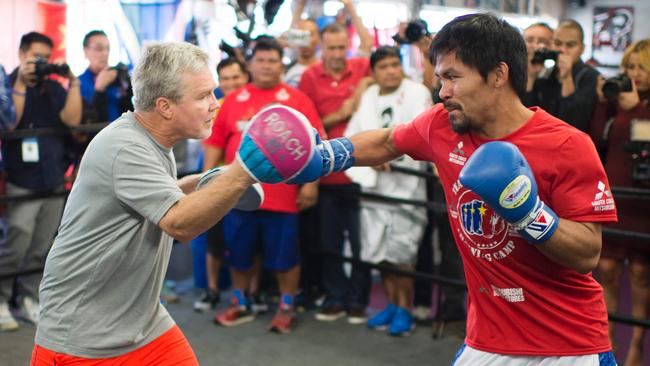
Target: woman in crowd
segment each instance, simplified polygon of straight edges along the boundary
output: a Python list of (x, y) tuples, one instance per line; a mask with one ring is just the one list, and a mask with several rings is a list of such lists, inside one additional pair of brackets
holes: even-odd
[[(599, 102), (596, 107), (591, 128), (591, 135), (599, 148), (605, 161), (605, 168), (612, 187), (639, 188), (650, 188), (650, 182), (647, 176), (644, 178), (638, 174), (644, 159), (638, 156), (640, 150), (649, 148), (650, 142), (631, 142), (638, 139), (644, 125), (646, 133), (650, 127), (650, 39), (645, 39), (628, 47), (624, 54), (621, 65), (622, 74), (631, 80), (631, 91), (626, 91), (625, 81), (620, 82), (622, 91), (614, 93), (602, 90), (606, 82), (601, 76), (597, 88)], [(599, 268), (600, 280), (604, 290), (608, 312), (618, 312), (620, 279), (626, 262), (630, 281), (632, 302), (632, 317), (643, 319), (648, 318), (648, 311), (650, 304), (650, 243), (646, 240), (616, 235), (605, 235)], [(618, 195), (615, 200), (619, 215), (619, 221), (613, 228), (637, 232), (650, 233), (650, 213), (647, 199), (630, 198)], [(641, 366), (643, 362), (643, 346), (644, 328), (635, 326), (624, 366)], [(595, 187), (594, 208), (606, 205), (611, 198), (611, 192)], [(610, 338), (615, 348), (614, 333), (614, 324), (610, 322)], [(640, 138), (650, 140), (648, 136)], [(633, 131), (638, 131), (635, 138)]]

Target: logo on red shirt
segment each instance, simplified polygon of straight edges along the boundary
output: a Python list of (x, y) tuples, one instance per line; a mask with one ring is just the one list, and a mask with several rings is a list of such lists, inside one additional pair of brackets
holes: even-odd
[(450, 212), (452, 219), (458, 220), (458, 236), (463, 243), (468, 246), (472, 255), (490, 262), (494, 260), (500, 260), (505, 258), (514, 250), (515, 246), (514, 242), (510, 240), (506, 240), (510, 228), (507, 222), (502, 218), (474, 193), (463, 188), (458, 195), (456, 210)]
[(463, 149), (463, 143), (464, 142), (460, 141), (457, 146), (453, 150), (453, 151), (449, 153), (449, 161), (455, 164), (459, 165), (464, 166), (465, 163), (467, 159), (466, 155)]
[(614, 210), (615, 206), (612, 196), (611, 192), (603, 182), (599, 181), (597, 185), (597, 191), (594, 198), (594, 201), (592, 201), (592, 205), (595, 211), (607, 211)]

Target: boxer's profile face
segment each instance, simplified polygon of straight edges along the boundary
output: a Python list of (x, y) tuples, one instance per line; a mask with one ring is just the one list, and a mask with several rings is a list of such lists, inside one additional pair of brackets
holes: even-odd
[(210, 135), (213, 121), (219, 105), (213, 91), (217, 86), (208, 68), (198, 73), (189, 72), (185, 72), (183, 76), (182, 90), (182, 97), (177, 101), (171, 103), (173, 110), (174, 126), (177, 130), (178, 134), (186, 138), (203, 139)]
[(449, 115), (449, 119), (453, 130), (458, 133), (464, 133), (481, 128), (485, 115), (490, 115), (489, 109), (496, 104), (494, 89), (489, 87), (488, 83), (481, 75), (478, 70), (465, 64), (457, 58), (455, 52), (448, 52), (438, 56), (436, 60), (435, 72), (442, 84), (439, 94)]

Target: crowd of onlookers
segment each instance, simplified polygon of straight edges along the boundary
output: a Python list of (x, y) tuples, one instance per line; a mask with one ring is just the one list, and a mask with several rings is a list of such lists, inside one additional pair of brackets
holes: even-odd
[[(232, 284), (228, 304), (215, 314), (214, 321), (222, 326), (235, 326), (255, 319), (256, 314), (268, 308), (269, 294), (277, 294), (277, 311), (268, 328), (281, 333), (291, 332), (296, 304), (319, 306), (315, 318), (330, 322), (347, 316), (347, 322), (387, 330), (390, 335), (408, 335), (417, 320), (431, 317), (431, 284), (400, 275), (401, 271), (437, 272), (447, 278), (462, 279), (463, 272), (445, 213), (408, 205), (359, 200), (361, 191), (404, 199), (445, 203), (438, 183), (405, 173), (404, 169), (436, 173), (436, 167), (404, 157), (384, 166), (358, 168), (324, 177), (318, 182), (301, 185), (262, 185), (266, 199), (258, 211), (234, 210), (205, 234), (207, 287), (193, 307), (198, 311), (214, 310), (221, 299), (219, 275), (228, 267)], [(371, 129), (394, 126), (409, 121), (440, 100), (433, 66), (428, 60), (428, 46), (435, 35), (422, 34), (410, 44), (376, 45), (350, 0), (344, 0), (344, 10), (351, 24), (335, 21), (321, 28), (311, 19), (301, 18), (306, 1), (297, 2), (290, 31), (277, 38), (262, 35), (219, 62), (217, 69), (219, 88), (215, 91), (221, 106), (213, 123), (213, 134), (203, 142), (197, 169), (204, 171), (233, 161), (243, 132), (251, 118), (267, 104), (278, 103), (292, 107), (303, 113), (322, 138), (336, 138)], [(580, 23), (567, 19), (554, 28), (539, 22), (522, 31), (528, 53), (527, 87), (521, 94), (524, 105), (540, 107), (592, 136), (613, 187), (650, 188), (647, 157), (641, 153), (650, 143), (647, 133), (650, 123), (650, 40), (639, 40), (628, 47), (620, 64), (621, 77), (606, 80), (595, 68), (583, 62), (584, 34)], [(132, 108), (132, 92), (127, 65), (109, 66), (110, 43), (104, 31), (97, 30), (87, 33), (82, 45), (90, 66), (80, 75), (74, 75), (61, 60), (49, 60), (54, 45), (48, 37), (35, 31), (24, 35), (20, 41), (19, 66), (7, 75), (2, 71), (1, 98), (3, 130), (25, 130), (111, 121)], [(2, 140), (2, 162), (6, 194), (13, 195), (63, 191), (74, 179), (76, 169), (92, 134), (75, 133)], [(46, 198), (9, 202), (6, 207), (7, 236), (0, 249), (0, 267), (3, 273), (37, 268), (43, 264), (64, 207), (62, 194)], [(647, 320), (650, 301), (650, 244), (645, 240), (605, 234), (597, 276), (604, 289), (608, 311), (618, 311), (620, 276), (626, 267), (631, 288), (632, 316)], [(0, 331), (18, 328), (8, 302), (12, 302), (26, 320), (37, 323), (39, 274), (0, 280)], [(649, 234), (650, 220), (646, 200), (616, 196), (619, 220), (614, 228)], [(372, 283), (370, 268), (354, 262), (348, 271), (339, 257), (343, 255), (385, 267), (381, 274), (388, 305), (370, 314), (368, 307)], [(458, 288), (442, 286), (436, 319), (444, 321), (464, 319), (464, 292)], [(409, 46), (420, 51), (422, 83), (404, 77), (403, 50)], [(641, 364), (644, 329), (635, 326), (628, 354), (629, 365)], [(594, 186), (594, 205), (611, 204), (612, 192)], [(439, 263), (433, 266), (433, 232), (438, 239)], [(282, 64), (287, 54), (293, 57), (292, 65)], [(352, 37), (358, 37), (359, 46), (351, 50)], [(406, 41), (403, 33), (394, 39)]]

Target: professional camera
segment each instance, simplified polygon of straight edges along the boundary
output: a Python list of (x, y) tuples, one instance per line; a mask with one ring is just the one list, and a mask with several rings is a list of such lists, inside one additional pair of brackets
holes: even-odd
[(631, 80), (623, 74), (618, 75), (607, 79), (606, 80), (602, 88), (603, 94), (607, 100), (615, 100), (618, 96), (620, 92), (631, 92), (633, 89)]
[(69, 73), (69, 66), (66, 64), (59, 65), (57, 64), (49, 64), (46, 59), (42, 58), (36, 58), (34, 62), (35, 66), (35, 74), (39, 80), (50, 74), (56, 74), (64, 76)]
[(558, 56), (561, 52), (545, 49), (547, 48), (543, 48), (535, 50), (531, 63), (536, 64), (544, 64), (546, 60), (558, 61), (557, 60)]
[(402, 44), (410, 44), (418, 42), (422, 37), (430, 35), (428, 31), (428, 26), (426, 22), (422, 19), (418, 19), (409, 22), (406, 27), (403, 38), (399, 33), (392, 37), (395, 42)]
[(650, 120), (631, 119), (630, 142), (622, 147), (627, 151), (632, 153), (632, 176), (635, 181), (642, 183), (650, 184)]
[(130, 78), (129, 73), (128, 66), (122, 63), (118, 63), (118, 64), (110, 69), (116, 70), (117, 74), (116, 78), (112, 84), (112, 85), (126, 89), (128, 89), (130, 82)]

